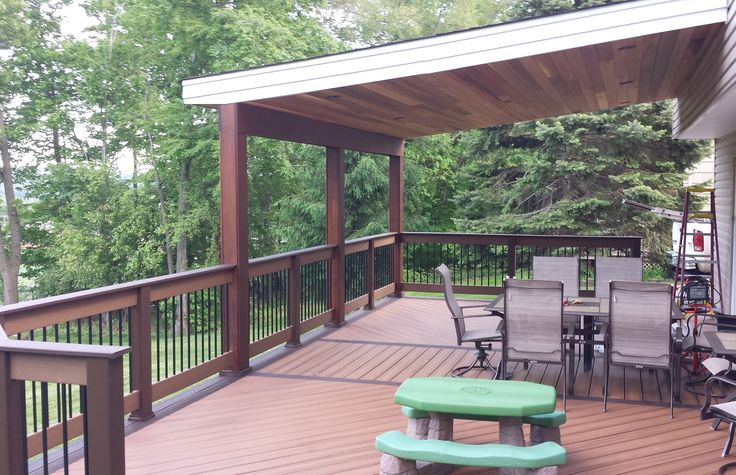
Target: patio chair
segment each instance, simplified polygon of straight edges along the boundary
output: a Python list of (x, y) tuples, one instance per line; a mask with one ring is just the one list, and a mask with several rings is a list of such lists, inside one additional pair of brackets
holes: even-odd
[[(579, 297), (579, 262), (577, 257), (537, 256), (533, 256), (533, 280), (562, 281), (564, 291), (563, 296), (567, 298), (575, 298)], [(571, 338), (571, 345), (575, 344), (574, 337), (576, 329), (578, 335), (581, 339), (577, 343), (582, 342), (586, 338), (579, 329), (579, 316), (569, 315), (563, 317), (563, 322), (566, 332)]]
[[(711, 376), (705, 384), (705, 398), (704, 403), (700, 410), (701, 419), (716, 419), (716, 422), (724, 421), (729, 423), (728, 436), (722, 452), (722, 457), (726, 457), (729, 453), (733, 443), (734, 435), (736, 431), (736, 401), (729, 399), (725, 402), (721, 402), (717, 404), (711, 404), (713, 396), (719, 396), (714, 393), (714, 387), (718, 384), (736, 387), (736, 381), (723, 376)], [(716, 429), (718, 424), (713, 424), (712, 431)], [(729, 468), (734, 465), (729, 463)]]
[[(483, 308), (488, 304), (460, 306), (454, 294), (450, 271), (444, 263), (435, 269), (440, 276), (445, 300), (452, 317), (456, 333), (457, 343), (460, 347), (465, 343), (474, 343), (476, 350), (475, 360), (472, 365), (457, 367), (451, 371), (452, 377), (460, 377), (475, 368), (482, 370), (491, 370), (497, 377), (498, 369), (491, 364), (487, 351), (491, 351), (493, 342), (502, 343), (502, 337), (500, 329), (503, 325), (503, 318), (492, 312), (466, 314), (466, 309)], [(466, 330), (465, 320), (470, 318), (484, 318), (483, 329)]]
[(680, 368), (673, 368), (673, 346), (670, 324), (671, 320), (672, 288), (669, 284), (627, 282), (611, 281), (610, 286), (608, 335), (606, 337), (606, 363), (604, 367), (604, 413), (607, 409), (607, 400), (609, 385), (609, 369), (610, 365), (629, 366), (640, 369), (646, 368), (668, 370), (670, 378), (670, 419), (673, 415), (674, 383), (674, 371)]
[(560, 281), (564, 283), (564, 297), (578, 298), (579, 294), (579, 263), (577, 257), (536, 256), (533, 256), (533, 280)]
[(563, 325), (562, 309), (564, 284), (559, 281), (523, 280), (508, 278), (505, 282), (503, 341), (503, 356), (501, 366), (501, 378), (505, 377), (507, 364), (511, 361), (521, 361), (525, 363), (546, 363), (563, 365), (563, 405), (566, 409), (568, 374), (574, 363), (574, 350), (572, 345), (569, 352), (570, 368), (567, 363), (566, 336), (568, 332)]
[(609, 299), (609, 282), (614, 281), (642, 282), (643, 267), (641, 258), (605, 257), (596, 258), (595, 269), (595, 296), (602, 299)]

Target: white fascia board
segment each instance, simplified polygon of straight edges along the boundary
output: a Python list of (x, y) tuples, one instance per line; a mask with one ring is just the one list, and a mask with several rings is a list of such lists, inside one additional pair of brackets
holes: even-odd
[(725, 22), (727, 18), (727, 0), (640, 0), (545, 17), (475, 29), (311, 59), (241, 71), (187, 79), (183, 81), (183, 99), (186, 104), (214, 105), (259, 100), (444, 71), (558, 51), (704, 25)]

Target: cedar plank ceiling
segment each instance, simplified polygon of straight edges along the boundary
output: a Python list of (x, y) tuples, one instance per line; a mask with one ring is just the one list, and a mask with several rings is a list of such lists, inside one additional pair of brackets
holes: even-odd
[(722, 27), (720, 23), (677, 30), (441, 72), (393, 79), (282, 97), (250, 101), (255, 105), (392, 136), (407, 138), (582, 112), (587, 112), (633, 104), (650, 102), (677, 97), (692, 75), (699, 61)]

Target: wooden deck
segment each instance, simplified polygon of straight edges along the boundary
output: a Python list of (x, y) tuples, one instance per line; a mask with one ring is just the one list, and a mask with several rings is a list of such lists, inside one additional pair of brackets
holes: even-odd
[[(378, 309), (368, 313), (238, 380), (126, 437), (127, 473), (143, 474), (234, 473), (315, 473), (377, 473), (380, 455), (373, 447), (374, 437), (385, 430), (405, 429), (406, 422), (392, 396), (399, 383), (411, 376), (443, 375), (462, 362), (473, 361), (473, 349), (456, 349), (454, 333), (443, 300), (405, 298), (382, 301)], [(670, 420), (663, 401), (668, 401), (669, 390), (661, 373), (613, 369), (609, 412), (602, 414), (601, 367), (597, 359), (592, 372), (583, 372), (579, 361), (575, 382), (576, 396), (568, 401), (568, 422), (562, 429), (563, 444), (569, 451), (568, 461), (560, 473), (669, 473), (710, 474), (727, 461), (719, 457), (726, 434), (725, 427), (712, 433), (707, 422), (699, 421), (696, 397), (683, 390), (683, 404), (675, 408), (675, 418)], [(457, 420), (455, 438), (469, 443), (498, 441), (497, 424)], [(536, 364), (525, 370), (518, 364), (514, 370), (514, 378), (561, 386), (560, 367)], [(455, 473), (497, 473), (493, 471), (463, 468)], [(82, 466), (77, 462), (71, 472), (82, 473)]]

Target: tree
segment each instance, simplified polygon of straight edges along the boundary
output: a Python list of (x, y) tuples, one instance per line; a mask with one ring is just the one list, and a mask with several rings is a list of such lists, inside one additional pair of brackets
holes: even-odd
[(618, 235), (644, 235), (644, 248), (662, 260), (668, 247), (669, 223), (658, 220), (652, 215), (639, 213), (622, 205), (621, 199), (626, 198), (668, 208), (679, 208), (681, 187), (685, 171), (699, 161), (709, 149), (703, 142), (676, 141), (671, 138), (671, 102), (666, 101), (586, 114), (579, 114), (488, 129), (478, 136), (472, 153), (473, 157), (462, 170), (462, 180), (468, 187), (458, 195), (456, 203), (459, 214), (456, 222), (458, 229), (468, 232), (503, 233)]

